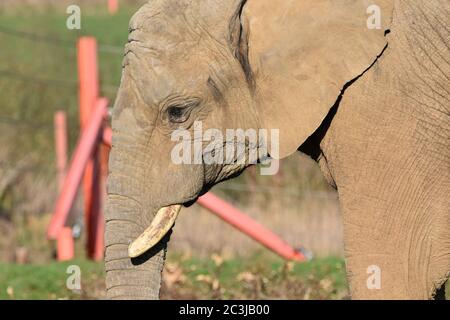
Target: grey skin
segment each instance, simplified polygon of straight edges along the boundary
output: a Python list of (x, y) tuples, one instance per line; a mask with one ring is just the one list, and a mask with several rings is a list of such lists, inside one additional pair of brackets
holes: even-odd
[[(136, 258), (129, 258), (128, 247), (151, 223), (156, 212), (162, 207), (179, 204), (189, 205), (213, 185), (241, 173), (247, 165), (234, 164), (220, 165), (176, 165), (170, 160), (171, 151), (176, 143), (170, 140), (170, 133), (179, 127), (191, 130), (194, 120), (203, 121), (203, 129), (252, 128), (278, 128), (280, 132), (280, 159), (298, 150), (308, 154), (317, 161), (326, 178), (338, 191), (343, 219), (346, 265), (352, 299), (429, 299), (436, 295), (450, 274), (450, 154), (450, 85), (450, 5), (447, 0), (377, 1), (383, 12), (383, 26), (378, 31), (365, 28), (367, 1), (321, 0), (309, 2), (257, 0), (153, 0), (139, 10), (131, 20), (129, 40), (126, 46), (122, 79), (112, 118), (113, 135), (106, 216), (106, 274), (107, 296), (112, 299), (158, 299), (169, 232), (157, 245)], [(381, 287), (372, 288), (366, 284), (371, 266), (378, 267), (381, 272)]]

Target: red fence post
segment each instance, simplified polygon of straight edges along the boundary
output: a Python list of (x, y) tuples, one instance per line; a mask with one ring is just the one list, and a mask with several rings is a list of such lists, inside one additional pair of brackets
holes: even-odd
[(105, 127), (103, 131), (103, 137), (102, 135), (103, 144), (104, 144), (109, 148), (111, 148), (112, 144), (112, 129), (109, 127)]
[[(80, 120), (82, 131), (90, 119), (92, 113), (92, 109), (99, 95), (99, 81), (97, 55), (97, 43), (95, 38), (91, 37), (81, 37), (77, 42), (78, 55), (79, 94), (80, 106)], [(98, 150), (93, 150), (92, 157), (87, 163), (83, 180), (84, 207), (85, 217), (85, 225), (87, 233), (87, 251), (90, 258), (97, 260), (99, 255), (95, 248), (99, 246), (98, 241), (100, 241), (97, 236), (99, 232), (96, 229), (102, 224), (94, 220), (102, 218), (101, 213), (101, 198), (99, 180), (101, 176), (99, 164)]]
[(118, 10), (119, 4), (118, 0), (108, 0), (108, 11), (110, 15), (114, 15), (116, 14)]
[(91, 120), (81, 134), (80, 138), (73, 155), (60, 195), (57, 200), (54, 213), (50, 222), (47, 233), (49, 239), (56, 239), (59, 233), (64, 226), (71, 208), (73, 204), (86, 167), (93, 152), (99, 143), (101, 136), (103, 120), (107, 113), (108, 100), (104, 98), (100, 98), (96, 104)]
[(74, 241), (72, 233), (72, 228), (68, 227), (63, 227), (60, 231), (57, 238), (57, 260), (60, 261), (65, 261), (72, 260), (74, 257)]
[[(58, 185), (59, 192), (61, 192), (65, 180), (67, 163), (67, 128), (66, 113), (63, 111), (57, 111), (54, 116), (55, 140), (56, 162)], [(57, 261), (66, 261), (74, 258), (74, 240), (72, 234), (72, 229), (69, 227), (64, 227), (59, 233), (57, 237)]]
[(99, 81), (97, 59), (97, 43), (95, 38), (91, 37), (81, 37), (77, 43), (78, 74), (79, 80), (79, 92), (80, 114), (80, 124), (83, 129), (87, 124), (91, 115), (94, 104), (99, 94)]
[(56, 164), (58, 183), (58, 188), (60, 192), (64, 181), (66, 173), (67, 159), (67, 130), (66, 113), (63, 111), (57, 111), (54, 116), (55, 142), (56, 160)]
[(208, 209), (222, 219), (236, 228), (252, 238), (280, 256), (286, 259), (298, 261), (303, 261), (307, 259), (303, 253), (294, 249), (285, 242), (279, 237), (266, 228), (255, 221), (226, 202), (210, 192), (208, 192), (197, 200), (199, 204)]
[(90, 211), (87, 231), (88, 239), (87, 247), (88, 251), (88, 256), (95, 261), (99, 261), (103, 259), (104, 241), (103, 237), (104, 231), (104, 222), (102, 208), (103, 198), (104, 200), (102, 167), (101, 158), (101, 149), (99, 145), (102, 133), (102, 129), (100, 129), (96, 146), (93, 151), (94, 162), (93, 173), (93, 177), (92, 194)]
[(103, 136), (106, 128), (107, 128), (105, 123), (102, 130), (100, 138), (101, 143), (98, 148), (99, 169), (99, 173), (97, 181), (99, 182), (98, 186), (98, 200), (100, 208), (98, 211), (99, 214), (94, 223), (93, 229), (96, 230), (95, 239), (95, 245), (93, 249), (93, 260), (99, 260), (103, 259), (104, 251), (104, 218), (103, 214), (104, 210), (104, 201), (107, 195), (106, 190), (106, 181), (108, 173), (108, 166), (109, 154), (110, 148), (103, 143)]

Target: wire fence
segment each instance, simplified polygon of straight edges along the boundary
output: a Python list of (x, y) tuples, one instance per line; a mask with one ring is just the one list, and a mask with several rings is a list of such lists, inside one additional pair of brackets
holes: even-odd
[(65, 79), (61, 79), (41, 78), (21, 73), (16, 71), (8, 70), (2, 69), (4, 70), (0, 70), (0, 77), (10, 78), (19, 80), (27, 82), (31, 82), (37, 84), (41, 84), (55, 86), (73, 88), (77, 88), (78, 82)]
[(292, 187), (275, 187), (264, 185), (257, 184), (259, 185), (250, 186), (246, 184), (230, 182), (225, 183), (227, 184), (219, 184), (214, 188), (218, 190), (231, 191), (236, 191), (250, 193), (261, 193), (268, 194), (283, 195), (293, 197), (309, 197), (329, 199), (330, 195), (335, 193), (326, 191), (310, 191), (304, 192)]
[[(76, 49), (76, 42), (73, 40), (64, 39), (55, 37), (51, 37), (35, 33), (28, 32), (7, 27), (0, 25), (0, 33), (25, 40), (41, 43), (49, 45), (63, 47), (72, 49)], [(4, 77), (32, 83), (37, 83), (43, 85), (49, 85), (63, 87), (77, 87), (79, 83), (67, 79), (43, 78), (33, 76), (21, 73), (15, 70), (10, 70), (4, 69), (0, 71), (0, 77)], [(121, 47), (108, 44), (98, 44), (98, 51), (103, 52), (123, 55), (124, 49)], [(114, 85), (106, 83), (101, 83), (101, 87), (105, 92), (112, 93), (117, 92), (118, 87)]]
[(14, 126), (21, 127), (25, 127), (37, 130), (54, 130), (54, 128), (52, 124), (44, 123), (37, 123), (29, 121), (26, 121), (22, 119), (15, 118), (4, 116), (0, 116), (0, 124), (4, 124)]
[[(74, 50), (76, 47), (76, 42), (72, 40), (65, 39), (56, 37), (51, 37), (44, 35), (39, 34), (20, 30), (0, 25), (0, 33), (10, 36), (27, 40), (35, 42), (46, 43), (50, 45), (69, 48)], [(108, 53), (123, 55), (124, 51), (123, 47), (117, 46), (111, 44), (99, 43), (98, 46), (98, 51)]]
[[(330, 196), (335, 196), (335, 192), (325, 191), (302, 191), (293, 187), (276, 187), (258, 184), (251, 186), (241, 183), (228, 181), (228, 182), (216, 185), (213, 190), (228, 191), (238, 191), (253, 194), (255, 193), (280, 196), (280, 195), (295, 198), (306, 198), (330, 199)], [(49, 164), (45, 165), (41, 163), (33, 163), (21, 167), (22, 173), (43, 174), (55, 174), (56, 176), (57, 171), (55, 167)], [(0, 162), (0, 173), (4, 172), (17, 170), (17, 164), (8, 162)]]
[[(20, 73), (20, 72), (9, 70), (2, 69), (4, 70), (0, 70), (0, 77), (14, 79), (35, 84), (45, 85), (50, 86), (56, 86), (70, 88), (77, 88), (79, 82), (65, 79), (47, 78), (42, 78)], [(102, 83), (101, 86), (102, 90), (109, 93), (116, 93), (118, 89), (116, 85)]]
[[(78, 81), (69, 79), (57, 78), (40, 77), (33, 74), (26, 74), (8, 67), (8, 69), (0, 69), (0, 79), (3, 78), (24, 82), (31, 85), (35, 85), (62, 88), (67, 88), (71, 90), (78, 90)], [(64, 39), (16, 29), (0, 25), (0, 34), (26, 41), (30, 41), (34, 43), (39, 43), (51, 47), (59, 47), (70, 50), (76, 51), (76, 40)], [(0, 114), (0, 125), (10, 127), (14, 127), (20, 130), (20, 135), (34, 135), (39, 131), (48, 134), (52, 134), (54, 129), (52, 118), (46, 123), (39, 123), (34, 120), (23, 119)], [(42, 161), (36, 161), (39, 163), (30, 165), (20, 168), (24, 173), (39, 174), (52, 174), (57, 172), (52, 163)], [(98, 44), (98, 51), (107, 53), (122, 54), (123, 48), (108, 44)], [(10, 162), (0, 162), (0, 168), (3, 173), (16, 170), (18, 165), (14, 161)], [(101, 90), (108, 93), (115, 94), (118, 90), (117, 86), (101, 82)], [(70, 135), (76, 136), (75, 132), (78, 131), (78, 126), (73, 126), (69, 130)], [(8, 93), (3, 92), (3, 96)]]

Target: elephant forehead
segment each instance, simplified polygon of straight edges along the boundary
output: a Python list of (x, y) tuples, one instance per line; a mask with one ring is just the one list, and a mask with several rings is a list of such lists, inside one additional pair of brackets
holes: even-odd
[(176, 88), (187, 90), (206, 84), (208, 78), (209, 62), (211, 60), (208, 42), (201, 34), (189, 27), (185, 19), (179, 16), (173, 16), (169, 19), (168, 15), (154, 13), (150, 16), (145, 10), (136, 14), (132, 19), (128, 43), (126, 45), (125, 56), (123, 64), (130, 76), (136, 81), (136, 85), (142, 90), (154, 96), (159, 95), (166, 95), (165, 89)]
[(193, 13), (195, 7), (193, 4), (187, 5), (187, 1), (174, 1), (170, 0), (158, 1), (153, 0), (145, 5), (131, 18), (129, 29), (130, 30), (129, 41), (137, 41), (146, 46), (158, 51), (165, 52), (173, 50), (176, 46), (177, 52), (181, 51), (177, 48), (181, 45), (187, 46), (189, 43), (198, 45), (202, 37), (200, 25), (205, 25), (205, 21), (197, 14)]
[(209, 74), (207, 64), (203, 63), (201, 59), (195, 59), (189, 60), (180, 58), (178, 59), (160, 59), (153, 57), (145, 52), (136, 55), (132, 54), (128, 59), (124, 72), (124, 81), (128, 81), (132, 83), (141, 98), (146, 104), (156, 106), (160, 105), (167, 97), (175, 95), (186, 96), (200, 96), (207, 86)]
[(130, 27), (133, 28), (144, 25), (149, 25), (145, 22), (157, 16), (165, 16), (172, 19), (176, 17), (184, 14), (191, 4), (193, 0), (153, 0), (148, 2), (139, 9), (133, 16), (130, 22)]
[(152, 0), (138, 10), (133, 16), (130, 21), (129, 30), (130, 30), (129, 41), (137, 41), (143, 46), (150, 47), (155, 53), (159, 53), (175, 55), (179, 54), (183, 55), (187, 51), (194, 49), (200, 51), (200, 50), (218, 46), (222, 47), (227, 45), (229, 33), (229, 18), (226, 12), (236, 10), (234, 2), (239, 2), (243, 0)]
[(181, 28), (180, 23), (177, 19), (171, 20), (165, 18), (162, 16), (158, 15), (148, 20), (139, 18), (137, 23), (130, 23), (130, 32), (128, 38), (128, 43), (132, 43), (135, 42), (140, 44), (141, 46), (149, 48), (155, 51), (155, 53), (163, 53), (171, 50), (175, 47), (186, 42), (188, 31)]

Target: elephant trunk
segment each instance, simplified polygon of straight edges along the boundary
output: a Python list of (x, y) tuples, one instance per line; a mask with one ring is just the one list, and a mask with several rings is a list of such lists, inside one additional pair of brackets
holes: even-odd
[(161, 282), (161, 273), (163, 268), (165, 255), (166, 240), (161, 241), (158, 245), (139, 257), (135, 258), (130, 258), (128, 251), (129, 244), (140, 235), (144, 230), (140, 223), (132, 217), (140, 215), (141, 210), (138, 203), (130, 198), (114, 194), (109, 194), (106, 217), (106, 224), (105, 237), (106, 247), (105, 258), (106, 280), (107, 297), (110, 299), (158, 299)]
[(105, 249), (105, 264), (107, 297), (111, 299), (158, 299), (161, 282), (161, 275), (165, 258), (165, 251), (170, 233), (160, 238), (156, 245), (139, 256), (130, 254), (129, 249), (131, 244), (143, 234), (152, 223), (155, 214), (158, 210), (159, 202), (154, 200), (161, 198), (155, 194), (156, 190), (148, 185), (147, 171), (149, 163), (144, 156), (150, 153), (140, 151), (141, 145), (139, 139), (134, 139), (128, 134), (120, 134), (116, 133), (113, 139), (113, 147), (110, 155), (108, 185), (108, 194), (106, 206)]
[(138, 216), (141, 211), (136, 201), (126, 197), (114, 194), (109, 194), (106, 215), (105, 243), (106, 247), (105, 256), (106, 282), (107, 297), (111, 299), (158, 299), (161, 281), (161, 273), (163, 268), (165, 257), (165, 251), (167, 240), (164, 239), (150, 250), (135, 258), (130, 258), (128, 250), (130, 243), (140, 235), (144, 230), (146, 226), (140, 224), (138, 220), (133, 219), (133, 216)]

